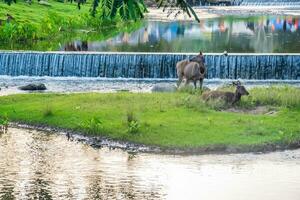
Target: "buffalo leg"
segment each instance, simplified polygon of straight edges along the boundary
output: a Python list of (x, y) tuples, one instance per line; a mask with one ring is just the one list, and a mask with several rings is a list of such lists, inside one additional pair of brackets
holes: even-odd
[(203, 84), (203, 79), (200, 79), (200, 90), (202, 90)]
[(179, 87), (182, 82), (183, 78), (183, 76), (181, 75), (178, 76), (177, 87)]
[(185, 85), (185, 86), (189, 85), (190, 81), (191, 80), (186, 80)]
[(197, 87), (197, 80), (194, 80), (193, 84), (194, 83), (195, 90)]

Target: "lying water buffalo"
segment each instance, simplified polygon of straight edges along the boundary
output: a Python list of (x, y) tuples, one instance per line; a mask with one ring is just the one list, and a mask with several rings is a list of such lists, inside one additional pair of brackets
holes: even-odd
[(228, 104), (234, 104), (239, 101), (243, 95), (249, 95), (249, 93), (244, 86), (243, 87), (239, 81), (236, 82), (232, 82), (234, 83), (232, 84), (236, 86), (236, 91), (234, 92), (215, 91), (212, 91), (206, 92), (202, 94), (202, 98), (206, 101), (211, 100), (216, 100), (220, 99), (223, 100)]
[(198, 79), (200, 82), (200, 89), (202, 89), (203, 82), (205, 75), (206, 69), (204, 63), (204, 57), (202, 56), (202, 52), (200, 52), (200, 54), (195, 57), (190, 60), (192, 61), (187, 60), (183, 60), (178, 62), (176, 66), (176, 67), (178, 78), (177, 86), (179, 87), (183, 79), (187, 79), (186, 80), (185, 84), (187, 85), (192, 80), (196, 89)]

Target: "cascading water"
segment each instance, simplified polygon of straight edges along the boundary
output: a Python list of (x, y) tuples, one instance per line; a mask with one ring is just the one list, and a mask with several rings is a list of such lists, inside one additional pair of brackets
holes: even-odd
[[(127, 78), (176, 78), (176, 62), (180, 60), (185, 59), (189, 56), (193, 56), (192, 54), (148, 53), (84, 53), (43, 52), (0, 52), (0, 75), (19, 76), (50, 76), (55, 77), (59, 76), (64, 77), (72, 76), (79, 77), (99, 77), (116, 78), (120, 77)], [(228, 56), (217, 54), (208, 54), (205, 56), (207, 68), (207, 78), (234, 79), (251, 79), (266, 80), (270, 79), (293, 80), (300, 80), (300, 54), (282, 55), (284, 54), (232, 54)]]
[(233, 3), (233, 5), (250, 6), (300, 6), (300, 0), (234, 0)]
[(215, 5), (222, 6), (300, 6), (300, 0), (200, 0), (196, 3), (192, 0), (190, 1), (189, 1), (192, 5), (209, 6), (217, 6)]

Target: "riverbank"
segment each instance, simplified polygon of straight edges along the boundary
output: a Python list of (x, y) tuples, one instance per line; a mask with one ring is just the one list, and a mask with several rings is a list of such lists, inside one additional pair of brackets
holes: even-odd
[[(0, 112), (2, 116), (6, 115), (11, 121), (43, 127), (54, 127), (88, 135), (108, 138), (112, 140), (144, 145), (157, 148), (166, 152), (190, 152), (194, 153), (268, 151), (279, 149), (299, 147), (300, 135), (300, 90), (292, 87), (272, 87), (270, 88), (255, 88), (250, 90), (251, 96), (243, 99), (237, 110), (231, 111), (219, 104), (214, 103), (209, 105), (204, 104), (200, 99), (198, 94), (190, 94), (186, 92), (142, 94), (127, 93), (101, 94), (92, 93), (84, 94), (37, 94), (15, 95), (0, 97)], [(258, 105), (267, 107), (261, 112), (253, 113), (245, 111), (255, 109)]]
[[(277, 16), (275, 15), (286, 16), (300, 16), (300, 7), (282, 6), (203, 6), (195, 7), (194, 6), (194, 10), (200, 20), (201, 25), (201, 19), (203, 20), (207, 19), (216, 18), (224, 16), (231, 16), (244, 17), (264, 15), (272, 15)], [(161, 21), (195, 21), (195, 19), (191, 17), (191, 18), (186, 14), (182, 13), (175, 15), (178, 12), (174, 12), (170, 15), (167, 11), (163, 12), (163, 9), (159, 9), (151, 7), (146, 15), (148, 20)]]

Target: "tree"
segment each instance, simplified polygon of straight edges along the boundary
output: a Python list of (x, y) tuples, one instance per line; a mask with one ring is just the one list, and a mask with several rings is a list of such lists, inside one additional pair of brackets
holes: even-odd
[[(93, 0), (92, 13), (94, 17), (98, 10), (102, 18), (109, 18), (111, 19), (115, 17), (119, 14), (122, 19), (126, 20), (139, 19), (144, 17), (144, 14), (147, 10), (143, 0)], [(200, 21), (190, 4), (185, 0), (155, 0), (157, 4), (158, 8), (163, 8), (163, 11), (167, 11), (169, 15), (170, 14), (175, 12), (175, 17), (181, 12), (187, 13), (189, 17), (194, 17), (198, 21)]]
[[(119, 16), (124, 20), (135, 20), (143, 18), (144, 14), (147, 10), (145, 3), (144, 5), (144, 0), (92, 0), (92, 5), (91, 12), (92, 16), (96, 16), (97, 13), (102, 19), (113, 19)], [(182, 12), (187, 13), (188, 16), (191, 17), (193, 16), (197, 21), (200, 21), (190, 4), (185, 0), (155, 0), (157, 4), (158, 8), (163, 8), (163, 11), (167, 11), (169, 15), (170, 14), (175, 12), (175, 16)], [(78, 5), (79, 10), (81, 6), (87, 1), (85, 0), (74, 0)], [(11, 5), (13, 2), (16, 3), (16, 0), (4, 0), (7, 4)], [(73, 2), (73, 0), (68, 1)]]
[(3, 1), (9, 5), (13, 4), (11, 3), (16, 3), (16, 0), (5, 0)]

